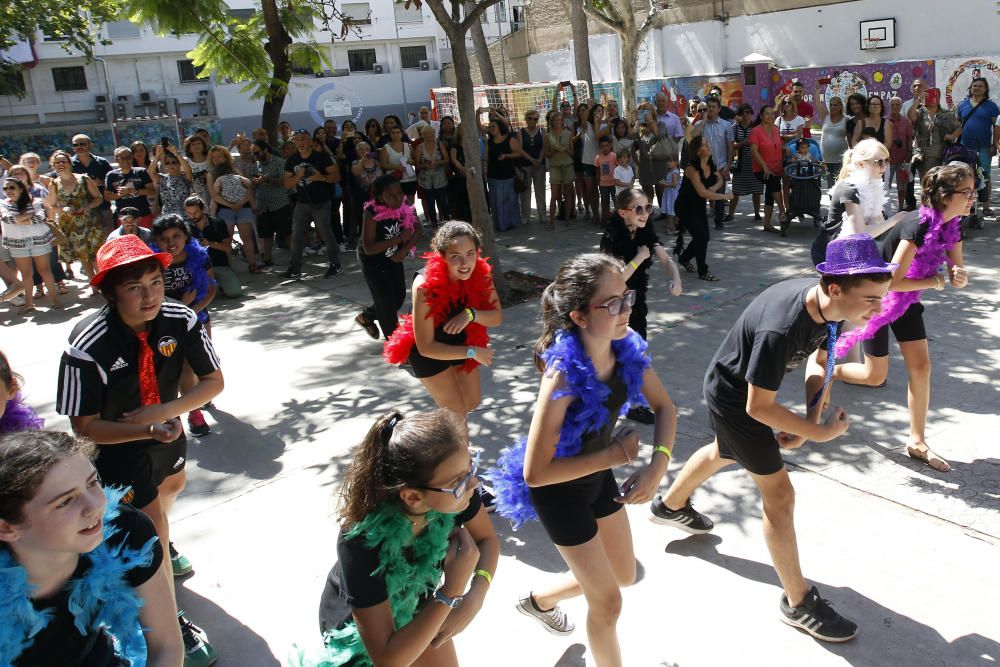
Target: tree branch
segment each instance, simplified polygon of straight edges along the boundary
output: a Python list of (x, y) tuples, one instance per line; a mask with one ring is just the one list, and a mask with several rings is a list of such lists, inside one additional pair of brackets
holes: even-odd
[(590, 17), (605, 27), (617, 33), (621, 34), (626, 28), (623, 20), (621, 16), (612, 6), (609, 1), (603, 3), (604, 11), (598, 9), (593, 5), (592, 0), (585, 0), (583, 3), (584, 12)]
[[(474, 22), (478, 22), (482, 14), (490, 7), (498, 3), (501, 0), (484, 0), (481, 2), (475, 3), (475, 7), (471, 12), (467, 14), (465, 19), (459, 25), (460, 29), (462, 30), (463, 34), (469, 30)], [(466, 6), (464, 2), (462, 6)]]

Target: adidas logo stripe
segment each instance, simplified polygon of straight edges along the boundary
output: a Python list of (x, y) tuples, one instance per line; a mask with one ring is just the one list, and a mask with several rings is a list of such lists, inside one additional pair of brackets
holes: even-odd
[(110, 368), (111, 371), (117, 371), (126, 368), (128, 364), (122, 357), (118, 357), (118, 358)]

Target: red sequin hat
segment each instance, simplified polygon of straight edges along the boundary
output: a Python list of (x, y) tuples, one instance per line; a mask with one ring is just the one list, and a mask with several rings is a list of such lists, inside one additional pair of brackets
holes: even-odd
[(89, 283), (94, 287), (98, 287), (111, 270), (122, 266), (151, 258), (157, 259), (165, 269), (171, 264), (172, 256), (166, 252), (155, 253), (136, 235), (128, 234), (108, 241), (97, 250), (96, 261), (98, 272)]

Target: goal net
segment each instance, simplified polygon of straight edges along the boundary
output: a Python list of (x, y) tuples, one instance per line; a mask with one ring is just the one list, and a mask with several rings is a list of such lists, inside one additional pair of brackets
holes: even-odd
[[(559, 82), (541, 82), (539, 83), (505, 84), (475, 86), (473, 91), (476, 108), (502, 106), (506, 108), (513, 127), (518, 128), (524, 125), (524, 114), (530, 110), (539, 112), (540, 118), (539, 124), (545, 126), (545, 114), (552, 109), (553, 98), (559, 88)], [(451, 116), (457, 122), (461, 122), (456, 89), (449, 87), (431, 88), (432, 116), (439, 121), (442, 117)], [(577, 103), (590, 99), (592, 93), (586, 81), (573, 81), (576, 88)], [(557, 106), (563, 101), (573, 102), (572, 90), (567, 87), (560, 91)], [(481, 121), (487, 121), (484, 113)]]

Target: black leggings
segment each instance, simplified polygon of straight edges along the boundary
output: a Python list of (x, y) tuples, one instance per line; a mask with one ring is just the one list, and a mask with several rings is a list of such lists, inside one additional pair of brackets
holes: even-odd
[(646, 292), (648, 288), (636, 289), (636, 301), (632, 308), (629, 319), (629, 327), (641, 336), (642, 339), (647, 340), (647, 323), (648, 307), (646, 301)]
[(679, 263), (683, 265), (695, 258), (699, 277), (708, 274), (707, 255), (707, 248), (710, 236), (707, 214), (703, 205), (698, 212), (677, 211), (679, 219), (682, 225), (691, 235), (691, 241), (679, 258)]
[(368, 319), (377, 320), (385, 338), (389, 338), (398, 325), (398, 312), (406, 297), (406, 289), (403, 264), (386, 259), (373, 262), (362, 257), (360, 262), (363, 275), (373, 298), (373, 306), (365, 308), (364, 313)]
[(433, 224), (449, 220), (450, 216), (447, 193), (447, 187), (424, 189), (422, 199), (426, 217), (429, 222)]

